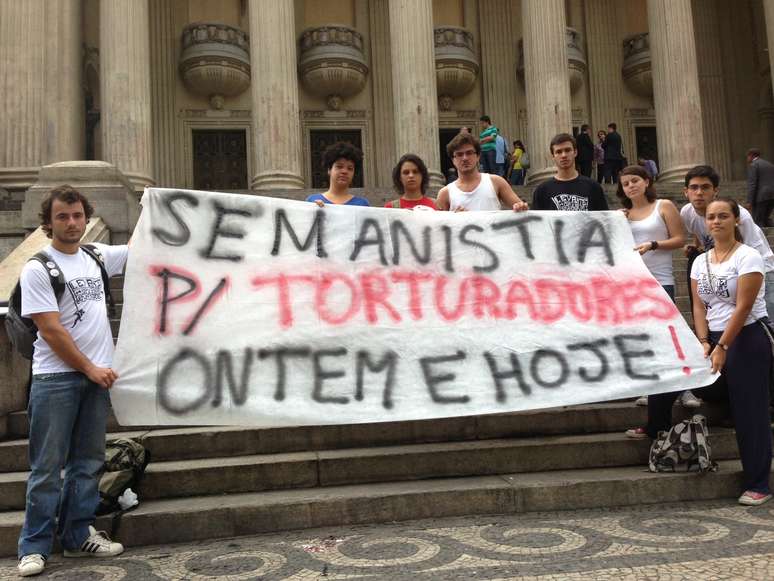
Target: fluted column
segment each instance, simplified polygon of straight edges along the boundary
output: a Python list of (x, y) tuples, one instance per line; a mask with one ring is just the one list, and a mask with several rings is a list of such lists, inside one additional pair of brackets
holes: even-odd
[(152, 131), (149, 14), (148, 0), (102, 0), (100, 6), (100, 49), (102, 146), (104, 160), (113, 164), (128, 178), (137, 190), (153, 183)]
[(440, 171), (436, 77), (435, 72), (432, 0), (389, 0), (389, 9), (391, 40), (393, 98), (394, 105), (396, 154), (414, 152), (424, 160), (430, 172), (431, 187), (440, 187), (444, 181)]
[(178, 162), (176, 142), (177, 122), (175, 100), (176, 85), (178, 77), (176, 51), (179, 40), (179, 32), (175, 25), (175, 0), (153, 0), (150, 4), (150, 22), (152, 121), (152, 132), (154, 159), (153, 175), (158, 186), (171, 187), (180, 183), (175, 173), (182, 164)]
[[(589, 0), (584, 3), (585, 14), (590, 104), (591, 113), (589, 123), (592, 127), (594, 135), (600, 129), (605, 128), (611, 122), (621, 123), (624, 117), (623, 81), (620, 74), (623, 64), (623, 55), (617, 20), (618, 0)], [(625, 144), (627, 152), (634, 149)]]
[(705, 156), (707, 163), (714, 167), (723, 178), (731, 179), (731, 153), (729, 145), (729, 135), (726, 111), (725, 77), (723, 73), (721, 45), (718, 41), (721, 32), (718, 26), (718, 17), (714, 2), (707, 2), (700, 0), (692, 0), (696, 43), (696, 52), (705, 146)]
[(511, 142), (518, 137), (518, 101), (520, 92), (517, 87), (515, 71), (517, 66), (518, 49), (516, 36), (511, 29), (513, 4), (512, 0), (479, 0), (479, 19), (481, 30), (485, 32), (481, 36), (481, 74), (483, 81), (483, 112), (490, 116), (502, 135)]
[(255, 173), (251, 186), (254, 190), (289, 189), (301, 189), (304, 185), (301, 175), (300, 154), (301, 150), (294, 6), (293, 0), (250, 0), (249, 7), (250, 38), (252, 73), (253, 165)]
[(392, 74), (390, 68), (390, 53), (389, 0), (371, 0), (369, 13), (371, 57), (371, 76), (373, 101), (374, 145), (376, 178), (374, 182), (381, 185), (389, 185), (392, 180), (391, 174), (393, 165), (398, 161), (395, 156), (393, 95), (392, 88)]
[(699, 83), (691, 5), (691, 0), (648, 0), (648, 15), (652, 61), (654, 98), (656, 113), (659, 153), (661, 168), (660, 181), (681, 182), (687, 170), (696, 164), (705, 162), (705, 151)]
[(15, 190), (27, 189), (34, 182), (40, 166), (55, 162), (81, 159), (84, 154), (84, 110), (81, 65), (81, 0), (32, 0), (21, 2), (13, 0), (0, 0), (0, 58), (3, 68), (0, 78), (0, 100), (3, 104), (4, 114), (0, 127), (0, 187)]
[(571, 131), (571, 104), (565, 31), (566, 27), (565, 0), (523, 0), (522, 4), (526, 95), (529, 140), (526, 145), (530, 152), (531, 168), (529, 178), (530, 184), (542, 181), (554, 175), (555, 169), (550, 155), (549, 142), (556, 133)]
[(768, 45), (768, 51), (770, 67), (770, 74), (772, 85), (772, 90), (774, 93), (774, 0), (763, 0), (764, 10), (766, 25), (766, 30)]

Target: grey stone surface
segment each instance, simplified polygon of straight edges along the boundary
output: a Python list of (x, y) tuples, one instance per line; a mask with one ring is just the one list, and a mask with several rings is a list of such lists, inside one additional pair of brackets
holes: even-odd
[[(56, 554), (50, 559), (43, 578), (66, 580), (249, 580), (279, 581), (326, 580), (471, 580), (692, 579), (771, 579), (774, 575), (774, 504), (746, 509), (729, 500), (656, 505), (622, 509), (602, 509), (421, 520), (398, 524), (337, 527), (127, 549), (122, 556), (111, 559), (67, 560)], [(0, 579), (15, 578), (16, 559), (0, 560)]]

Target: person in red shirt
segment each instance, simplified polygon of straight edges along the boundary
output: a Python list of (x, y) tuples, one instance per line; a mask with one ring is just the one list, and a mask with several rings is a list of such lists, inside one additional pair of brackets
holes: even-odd
[(424, 209), (437, 210), (434, 200), (426, 196), (429, 179), (429, 175), (426, 165), (419, 156), (409, 153), (402, 156), (394, 168), (392, 174), (395, 190), (400, 194), (400, 198), (386, 202), (385, 207), (390, 208), (412, 209), (421, 205)]

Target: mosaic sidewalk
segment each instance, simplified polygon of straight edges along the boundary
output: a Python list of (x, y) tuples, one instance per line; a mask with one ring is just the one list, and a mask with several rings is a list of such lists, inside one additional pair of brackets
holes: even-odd
[[(650, 579), (655, 580), (704, 579), (774, 579), (774, 502), (756, 508), (744, 508), (727, 499), (723, 501), (613, 509), (429, 520), (395, 524), (332, 528), (263, 535), (177, 545), (131, 548), (118, 558), (101, 560), (67, 560), (55, 554), (40, 579), (112, 581), (183, 580), (197, 581), (290, 580), (503, 580)], [(0, 579), (16, 579), (16, 560), (0, 560)]]

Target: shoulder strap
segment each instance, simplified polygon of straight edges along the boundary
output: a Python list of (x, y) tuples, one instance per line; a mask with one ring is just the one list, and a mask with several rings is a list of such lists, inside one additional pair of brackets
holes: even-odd
[(400, 199), (396, 199), (391, 201), (391, 208), (396, 209), (400, 209), (401, 207), (400, 203)]
[(61, 299), (65, 289), (65, 281), (63, 273), (56, 262), (44, 251), (40, 251), (31, 257), (29, 260), (34, 260), (42, 264), (48, 273), (57, 302)]
[(115, 314), (115, 304), (110, 287), (110, 278), (105, 265), (104, 258), (99, 248), (92, 244), (84, 244), (79, 247), (98, 264), (100, 270), (103, 283), (103, 287), (107, 301), (109, 314), (112, 318)]

